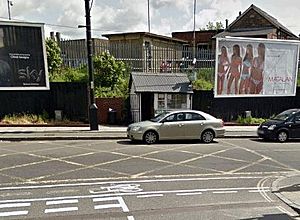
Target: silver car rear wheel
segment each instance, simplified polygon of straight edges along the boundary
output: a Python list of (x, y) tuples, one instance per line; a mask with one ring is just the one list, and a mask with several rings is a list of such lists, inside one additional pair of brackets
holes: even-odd
[(201, 140), (205, 143), (211, 143), (213, 141), (214, 137), (214, 133), (210, 130), (207, 130), (203, 132), (201, 138)]
[(288, 137), (288, 135), (286, 131), (280, 131), (277, 136), (277, 138), (279, 142), (283, 142), (287, 141)]
[(146, 144), (153, 144), (157, 142), (158, 140), (158, 136), (156, 132), (152, 131), (148, 131), (144, 134), (144, 138), (143, 139)]

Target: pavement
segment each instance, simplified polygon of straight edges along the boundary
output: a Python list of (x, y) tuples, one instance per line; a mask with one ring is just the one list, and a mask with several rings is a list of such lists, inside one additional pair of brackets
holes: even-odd
[[(99, 131), (91, 131), (89, 125), (74, 127), (65, 127), (61, 126), (57, 127), (49, 126), (30, 126), (20, 126), (16, 127), (4, 126), (0, 126), (0, 141), (28, 141), (39, 140), (37, 141), (46, 140), (94, 140), (117, 139), (126, 139), (126, 131), (127, 127), (123, 126), (111, 126), (99, 125)], [(299, 213), (299, 217), (296, 219), (300, 219), (300, 172), (296, 172), (285, 176), (281, 176), (280, 178), (273, 182), (272, 188), (272, 192), (280, 198), (284, 202)], [(256, 129), (257, 131), (257, 126), (237, 126), (233, 125), (227, 126), (225, 124), (225, 138), (257, 138)]]

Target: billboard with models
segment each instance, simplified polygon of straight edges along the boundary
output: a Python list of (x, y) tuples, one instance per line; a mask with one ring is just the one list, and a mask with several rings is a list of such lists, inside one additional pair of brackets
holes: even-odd
[(0, 24), (0, 90), (38, 90), (49, 89), (49, 84), (47, 68), (47, 61), (44, 35), (43, 24), (28, 23), (8, 22), (1, 21)]
[(216, 50), (215, 83), (215, 97), (241, 97), (250, 96), (254, 97), (259, 96), (295, 96), (297, 79), (299, 49), (300, 41), (247, 38), (237, 38), (229, 37), (227, 38), (217, 38)]

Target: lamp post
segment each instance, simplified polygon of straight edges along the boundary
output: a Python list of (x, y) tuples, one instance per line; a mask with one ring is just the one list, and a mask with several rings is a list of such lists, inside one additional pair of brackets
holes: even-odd
[(99, 130), (99, 128), (97, 118), (97, 113), (98, 109), (96, 103), (95, 105), (94, 88), (94, 81), (93, 66), (92, 55), (93, 57), (92, 49), (91, 28), (91, 18), (90, 13), (91, 9), (90, 0), (84, 0), (85, 2), (86, 23), (86, 35), (87, 45), (88, 65), (89, 86), (89, 116), (90, 130)]
[(10, 21), (11, 19), (11, 12), (10, 7), (13, 6), (13, 2), (11, 0), (7, 0), (8, 10), (8, 17)]

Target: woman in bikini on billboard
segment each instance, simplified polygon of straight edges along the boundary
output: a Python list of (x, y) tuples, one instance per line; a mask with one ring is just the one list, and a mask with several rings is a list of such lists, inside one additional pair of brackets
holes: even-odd
[(262, 90), (263, 86), (263, 73), (264, 69), (265, 53), (265, 46), (263, 43), (259, 43), (257, 50), (258, 52), (258, 56), (253, 59), (253, 64), (251, 69), (250, 82), (250, 94), (260, 94)]
[(246, 48), (246, 53), (243, 60), (243, 65), (242, 70), (241, 77), (240, 81), (239, 94), (248, 94), (249, 92), (250, 74), (250, 70), (253, 63), (253, 49), (252, 45), (248, 44)]
[(225, 46), (222, 46), (221, 49), (221, 53), (218, 57), (218, 67), (217, 84), (217, 93), (218, 95), (222, 94), (223, 90), (224, 81), (226, 73), (228, 69), (229, 64), (229, 60), (227, 54), (227, 50)]
[(240, 48), (237, 44), (233, 46), (233, 53), (232, 55), (230, 67), (227, 78), (229, 77), (227, 87), (227, 94), (230, 94), (231, 92), (231, 86), (234, 80), (235, 90), (235, 94), (238, 94), (238, 83), (240, 78), (242, 62), (242, 59), (240, 55)]

